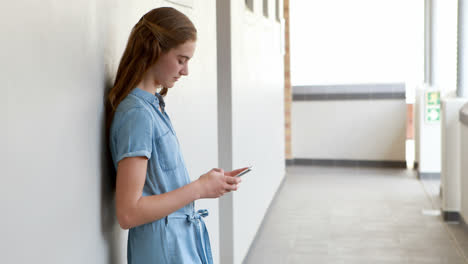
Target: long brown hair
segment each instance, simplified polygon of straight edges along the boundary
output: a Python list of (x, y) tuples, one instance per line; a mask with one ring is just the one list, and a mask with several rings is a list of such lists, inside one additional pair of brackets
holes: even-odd
[[(143, 16), (133, 28), (130, 35), (118, 68), (114, 84), (107, 96), (107, 103), (106, 128), (108, 133), (116, 109), (120, 103), (136, 86), (142, 79), (144, 75), (150, 67), (156, 63), (160, 55), (188, 41), (196, 41), (197, 33), (196, 29), (193, 24), (187, 16), (173, 8), (167, 7), (162, 7), (151, 10)], [(163, 87), (159, 93), (165, 97), (168, 91), (167, 87)]]

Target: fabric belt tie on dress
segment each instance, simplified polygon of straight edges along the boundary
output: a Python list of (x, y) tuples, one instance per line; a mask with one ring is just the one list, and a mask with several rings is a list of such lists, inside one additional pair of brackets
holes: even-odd
[(212, 255), (209, 237), (207, 229), (205, 223), (203, 219), (204, 217), (208, 216), (208, 210), (202, 209), (190, 214), (184, 214), (174, 213), (168, 216), (171, 218), (186, 218), (189, 223), (197, 225), (195, 231), (196, 229), (196, 238), (197, 248), (203, 264), (213, 264)]

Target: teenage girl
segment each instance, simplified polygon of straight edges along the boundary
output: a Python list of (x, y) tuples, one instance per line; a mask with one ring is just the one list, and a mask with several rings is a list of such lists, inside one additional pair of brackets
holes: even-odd
[(176, 135), (166, 110), (163, 98), (174, 85), (181, 76), (188, 75), (188, 63), (194, 54), (197, 32), (191, 21), (182, 13), (172, 8), (165, 7), (151, 10), (141, 18), (132, 30), (118, 68), (114, 85), (107, 96), (111, 111), (108, 116), (110, 148), (114, 165), (117, 171), (116, 188), (116, 211), (118, 222), (123, 229), (128, 229), (128, 264), (181, 263), (213, 263), (208, 234), (203, 219), (207, 214), (206, 210), (194, 211), (194, 201), (203, 198), (217, 198), (231, 191), (235, 191), (241, 181), (239, 177), (232, 177), (244, 169), (226, 172), (216, 167), (191, 183)]

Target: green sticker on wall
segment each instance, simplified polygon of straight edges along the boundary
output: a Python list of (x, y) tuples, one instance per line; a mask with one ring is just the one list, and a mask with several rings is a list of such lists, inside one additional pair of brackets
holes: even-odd
[(427, 123), (436, 123), (440, 121), (440, 92), (438, 91), (433, 91), (431, 92), (426, 92), (425, 101), (425, 119)]
[(440, 106), (440, 92), (427, 92), (426, 95), (427, 105), (434, 106)]

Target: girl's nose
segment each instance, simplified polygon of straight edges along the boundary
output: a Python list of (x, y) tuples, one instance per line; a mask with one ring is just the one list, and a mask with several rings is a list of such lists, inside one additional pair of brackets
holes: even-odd
[(188, 69), (188, 65), (186, 64), (182, 69), (180, 72), (181, 75), (188, 75), (189, 71)]

